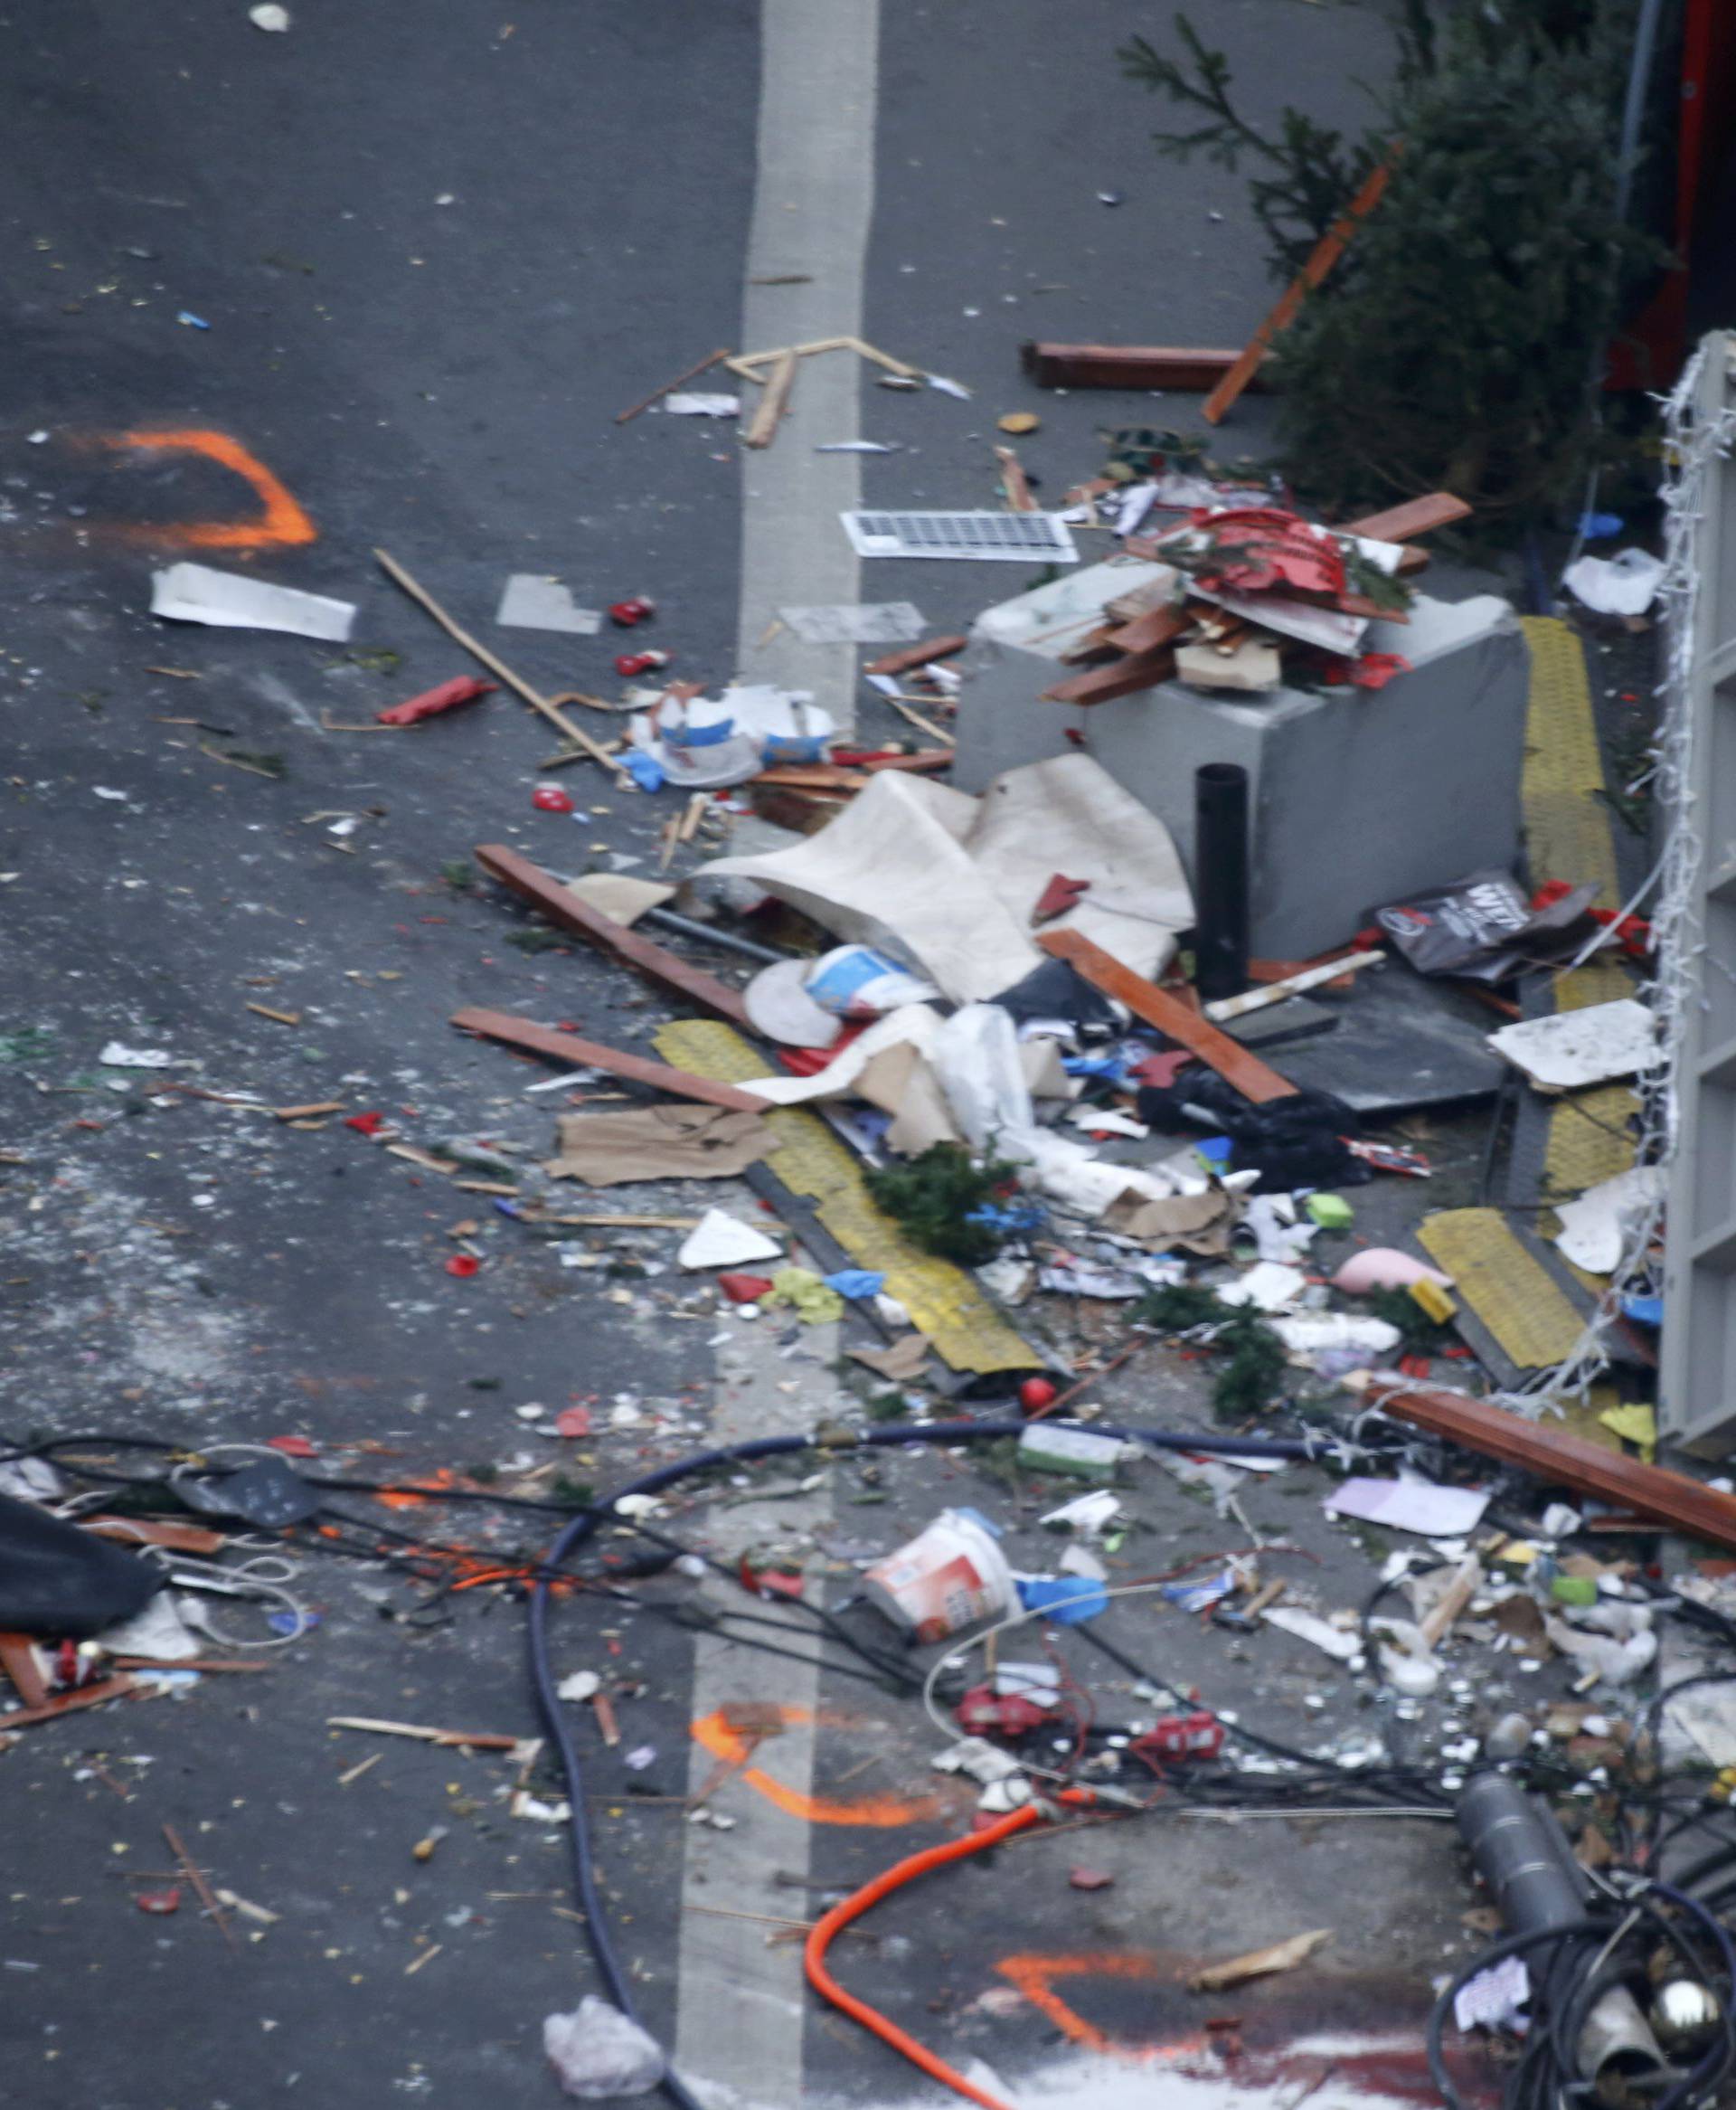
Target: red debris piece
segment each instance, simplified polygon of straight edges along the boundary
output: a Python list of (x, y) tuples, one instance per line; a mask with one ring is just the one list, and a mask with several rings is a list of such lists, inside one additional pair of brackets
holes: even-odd
[(468, 1278), (479, 1273), (482, 1263), (476, 1256), (465, 1254), (455, 1254), (448, 1258), (445, 1263), (445, 1271), (450, 1275), (460, 1278)]
[[(1630, 958), (1642, 960), (1652, 949), (1652, 927), (1646, 920), (1635, 915), (1618, 917), (1612, 910), (1592, 907), (1585, 912), (1590, 919), (1605, 928), (1613, 927), (1618, 942)], [(1569, 882), (1551, 879), (1540, 886), (1531, 899), (1533, 910), (1541, 910), (1552, 905), (1572, 891)]]
[(387, 1117), (382, 1112), (371, 1111), (344, 1118), (344, 1125), (368, 1137), (374, 1137), (385, 1124)]
[(989, 1684), (976, 1686), (964, 1695), (956, 1710), (958, 1720), (967, 1735), (979, 1736), (994, 1732), (1016, 1738), (1043, 1725), (1052, 1709), (1022, 1693), (997, 1694)]
[(1343, 551), (1329, 535), (1287, 510), (1275, 507), (1244, 507), (1214, 512), (1200, 509), (1190, 515), (1190, 529), (1209, 531), (1212, 550), (1194, 570), (1199, 584), (1213, 591), (1253, 592), (1285, 590), (1337, 600), (1347, 591)]
[(533, 789), (531, 803), (537, 809), (554, 813), (571, 814), (574, 810), (574, 803), (571, 796), (560, 786), (550, 784), (540, 784)]
[(747, 1589), (762, 1596), (799, 1600), (803, 1591), (804, 1578), (800, 1567), (791, 1568), (771, 1565), (757, 1566), (751, 1554), (742, 1556), (739, 1568), (740, 1578)]
[(739, 1304), (753, 1303), (769, 1292), (774, 1285), (769, 1278), (744, 1273), (723, 1273), (716, 1278), (717, 1286), (731, 1301)]
[(1382, 689), (1396, 675), (1410, 670), (1410, 663), (1401, 654), (1386, 652), (1369, 652), (1363, 655), (1349, 667), (1348, 678), (1352, 685), (1370, 690)]
[(583, 1438), (591, 1433), (592, 1423), (590, 1409), (582, 1405), (562, 1409), (556, 1416), (555, 1424), (557, 1434), (562, 1438), (574, 1439)]
[(1031, 923), (1034, 927), (1051, 921), (1073, 908), (1090, 885), (1090, 881), (1071, 879), (1056, 873), (1050, 878), (1031, 913)]
[(1072, 1888), (1083, 1891), (1098, 1891), (1113, 1886), (1116, 1878), (1109, 1872), (1080, 1866), (1070, 1869), (1069, 1882)]
[(181, 1888), (177, 1886), (161, 1890), (144, 1890), (135, 1894), (134, 1901), (137, 1908), (142, 1912), (154, 1915), (169, 1915), (179, 1909), (182, 1895)]
[(608, 612), (612, 622), (621, 628), (633, 628), (655, 616), (656, 603), (647, 596), (633, 596), (609, 606)]
[(317, 1448), (310, 1440), (297, 1434), (288, 1434), (266, 1439), (267, 1445), (288, 1456), (305, 1459), (317, 1458), (320, 1454)]
[(1159, 1717), (1151, 1729), (1134, 1740), (1129, 1748), (1137, 1753), (1155, 1758), (1184, 1759), (1194, 1757), (1215, 1758), (1222, 1749), (1225, 1735), (1223, 1724), (1207, 1710), (1198, 1709), (1186, 1715), (1174, 1715)]
[(671, 656), (668, 652), (656, 649), (648, 649), (641, 652), (618, 655), (613, 663), (618, 676), (629, 678), (647, 673), (667, 665)]
[(1050, 1380), (1041, 1377), (1032, 1377), (1022, 1381), (1018, 1390), (1018, 1398), (1022, 1409), (1026, 1415), (1034, 1414), (1051, 1406), (1058, 1396), (1057, 1387)]
[(1399, 1358), (1397, 1367), (1403, 1375), (1415, 1380), (1426, 1381), (1431, 1374), (1431, 1358), (1426, 1355), (1415, 1352), (1408, 1352)]
[(478, 700), (486, 695), (495, 692), (498, 685), (472, 677), (459, 677), (376, 714), (376, 722), (383, 725), (410, 725)]

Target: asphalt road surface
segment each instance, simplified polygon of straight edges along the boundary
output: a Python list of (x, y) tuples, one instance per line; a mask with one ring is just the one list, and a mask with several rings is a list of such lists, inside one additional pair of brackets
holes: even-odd
[[(506, 574), (553, 574), (587, 607), (649, 592), (678, 674), (798, 679), (847, 717), (857, 654), (765, 637), (768, 614), (791, 603), (911, 599), (940, 630), (1024, 582), (1009, 567), (855, 562), (832, 516), (856, 501), (995, 505), (995, 418), (1039, 409), (1023, 459), (1050, 493), (1099, 466), (1101, 426), (1185, 421), (1190, 405), (1140, 397), (1039, 398), (1017, 371), (1023, 336), (1236, 344), (1270, 297), (1236, 178), (1155, 156), (1156, 106), (1118, 73), (1115, 45), (1164, 16), (1109, 0), (772, 0), (626, 9), (561, 0), (295, 0), (287, 35), (255, 29), (240, 0), (15, 0), (0, 22), (5, 348), (0, 378), (0, 691), (5, 733), (5, 1431), (219, 1442), (298, 1433), (364, 1477), (477, 1470), (609, 1484), (716, 1434), (810, 1424), (838, 1399), (833, 1339), (725, 1324), (669, 1273), (667, 1234), (576, 1235), (562, 1253), (338, 1121), (297, 1129), (222, 1098), (381, 1111), (411, 1147), (467, 1137), (531, 1159), (548, 1151), (552, 1110), (514, 1060), (450, 1032), (463, 1002), (577, 1020), (599, 1040), (637, 1046), (664, 1012), (629, 978), (586, 954), (520, 951), (516, 913), (457, 877), (476, 842), (508, 840), (561, 871), (652, 856), (667, 807), (570, 769), (576, 818), (531, 809), (551, 732), (506, 694), (414, 737), (338, 731), (468, 665), (374, 565), (382, 547), (539, 685), (613, 694), (620, 639), (495, 629)], [(307, 2102), (550, 2103), (540, 2021), (596, 1984), (570, 1907), (562, 1829), (508, 1815), (509, 1761), (329, 1728), (339, 1713), (531, 1735), (521, 1610), (485, 1589), (437, 1607), (390, 1569), (333, 1558), (294, 1583), (322, 1623), (251, 1673), (45, 1729), (1, 1758), (0, 2049), (8, 2096), (52, 2110), (199, 2110)], [(1415, 2095), (1414, 2017), (1456, 1922), (1447, 1853), (1428, 1828), (1271, 1825), (1255, 1840), (1183, 1825), (1090, 1840), (1114, 1888), (1071, 1891), (1071, 1839), (1017, 1848), (894, 1906), (838, 1959), (864, 1993), (1035, 2099), (1149, 2099), (1156, 2059), (1189, 2102), (1288, 2101), (1329, 2068), (1355, 2096)], [(591, 1601), (561, 1611), (559, 1669), (592, 1668), (621, 1690), (622, 1746), (594, 1750), (604, 1879), (646, 2013), (713, 2101), (939, 2100), (899, 2058), (804, 2002), (788, 1921), (958, 1821), (927, 1765), (938, 1737), (879, 1689)], [(1035, 1504), (961, 1458), (717, 1490), (670, 1527), (731, 1549), (812, 1528), (841, 1565), (962, 1499), (1032, 1525)], [(752, 348), (852, 333), (974, 392), (884, 392), (848, 353), (809, 363), (776, 447), (744, 458), (727, 423), (618, 412), (717, 345)], [(1383, 47), (1369, 10), (1278, 0), (1201, 0), (1195, 19), (1236, 57), (1252, 105), (1348, 117)], [(1176, 1962), (1330, 1924), (1340, 1931), (1326, 2002), (1269, 1995), (1240, 2079), (1200, 2067), (1201, 2005), (1176, 1992)], [(356, 602), (350, 647), (153, 620), (150, 572), (185, 556)], [(1306, 1732), (1319, 1667), (1243, 1661), (1175, 1622), (1167, 1667)], [(1156, 1476), (1140, 1495), (1151, 1569), (1226, 1543), (1212, 1512)], [(173, 1917), (136, 1910), (133, 1893), (169, 1886), (164, 1822), (234, 1897), (229, 1944), (187, 1892)], [(1198, 1413), (1194, 1377), (1177, 1363), (1104, 1404)], [(1275, 1485), (1248, 1496), (1255, 1522), (1306, 1539), (1316, 1506)], [(172, 1054), (178, 1093), (97, 1061), (113, 1039)], [(680, 1214), (719, 1196), (662, 1184), (574, 1203)], [(552, 1443), (519, 1409), (590, 1403), (595, 1440)], [(534, 1548), (542, 1520), (463, 1511), (478, 1545)], [(715, 1708), (785, 1708), (761, 1750)], [(886, 457), (813, 451), (861, 437), (897, 447)], [(682, 1798), (701, 1791), (728, 1827), (691, 1821)], [(446, 1270), (461, 1237), (484, 1261), (467, 1280)]]

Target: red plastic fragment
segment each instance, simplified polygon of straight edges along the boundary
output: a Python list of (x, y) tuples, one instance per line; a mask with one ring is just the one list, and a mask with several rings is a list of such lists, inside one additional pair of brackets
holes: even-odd
[(574, 803), (571, 796), (560, 786), (550, 784), (540, 784), (533, 789), (531, 801), (534, 809), (544, 811), (571, 815), (574, 810)]
[(1031, 923), (1034, 928), (1065, 913), (1074, 907), (1090, 885), (1090, 881), (1071, 879), (1057, 873), (1049, 879), (1031, 913)]
[(667, 664), (671, 656), (665, 650), (647, 649), (641, 652), (618, 655), (614, 662), (615, 670), (621, 677), (631, 678), (662, 667)]
[(613, 623), (621, 628), (633, 628), (655, 615), (656, 604), (648, 596), (629, 597), (609, 607), (608, 612)]
[(1090, 1892), (1100, 1890), (1113, 1886), (1116, 1878), (1107, 1871), (1077, 1866), (1071, 1869), (1069, 1878), (1070, 1885), (1074, 1889)]
[(496, 690), (498, 685), (473, 677), (458, 677), (376, 714), (376, 722), (383, 725), (410, 725), (477, 700)]
[(731, 1302), (741, 1304), (755, 1302), (772, 1290), (773, 1284), (769, 1278), (744, 1273), (723, 1273), (716, 1278), (718, 1287)]
[(371, 1111), (345, 1118), (344, 1124), (369, 1138), (376, 1135), (384, 1125), (387, 1118), (382, 1112)]
[(309, 1440), (298, 1434), (288, 1434), (266, 1439), (267, 1445), (288, 1456), (305, 1459), (315, 1459), (320, 1455), (317, 1447)]
[(1026, 1414), (1033, 1414), (1052, 1405), (1058, 1396), (1057, 1387), (1049, 1379), (1042, 1377), (1030, 1377), (1021, 1383), (1018, 1389), (1018, 1397), (1022, 1410)]
[(1367, 652), (1351, 664), (1348, 672), (1349, 681), (1354, 685), (1372, 691), (1382, 688), (1398, 674), (1410, 670), (1410, 663), (1401, 654), (1387, 652)]
[(135, 1894), (134, 1902), (137, 1909), (147, 1914), (157, 1915), (170, 1915), (179, 1908), (182, 1893), (177, 1886), (166, 1889), (140, 1891)]
[(480, 1272), (482, 1263), (473, 1255), (463, 1254), (455, 1254), (448, 1258), (445, 1263), (445, 1271), (450, 1275), (460, 1278), (469, 1278)]
[(574, 1439), (583, 1438), (591, 1433), (592, 1423), (590, 1409), (582, 1405), (562, 1409), (556, 1416), (555, 1424), (557, 1434), (562, 1438)]

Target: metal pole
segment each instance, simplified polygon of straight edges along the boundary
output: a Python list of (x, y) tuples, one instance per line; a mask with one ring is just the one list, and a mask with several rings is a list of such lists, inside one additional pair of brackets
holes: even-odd
[(1195, 772), (1194, 883), (1195, 906), (1195, 986), (1203, 1000), (1214, 1001), (1240, 994), (1248, 985), (1249, 918), (1248, 771), (1238, 764), (1214, 763), (1202, 766)]

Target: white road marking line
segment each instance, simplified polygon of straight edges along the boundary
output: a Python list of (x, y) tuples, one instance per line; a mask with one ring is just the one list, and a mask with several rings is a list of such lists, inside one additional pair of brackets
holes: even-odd
[[(712, 2084), (755, 2110), (797, 2110), (803, 2100), (804, 1977), (799, 1944), (768, 1944), (760, 1925), (684, 1912), (679, 1935), (675, 2066), (696, 2092)], [(724, 1906), (732, 1911), (789, 1917), (807, 1896), (774, 1881), (778, 1870), (806, 1878), (810, 1865), (810, 1827), (754, 1790), (735, 1784), (719, 1790), (716, 1805), (737, 1821), (730, 1831), (693, 1823), (687, 1831), (683, 1870), (683, 1899)], [(712, 1433), (719, 1444), (778, 1433), (808, 1433), (829, 1405), (836, 1388), (830, 1367), (839, 1351), (835, 1326), (804, 1329), (799, 1359), (783, 1358), (776, 1347), (782, 1326), (771, 1319), (737, 1328), (736, 1344), (720, 1351), (719, 1391)], [(811, 1713), (819, 1699), (819, 1670), (718, 1638), (702, 1635), (695, 1642), (692, 1712), (696, 1718), (726, 1706), (765, 1701)], [(707, 1519), (707, 1532), (721, 1557), (731, 1561), (750, 1547), (804, 1537), (833, 1514), (827, 1490), (807, 1496), (716, 1509)], [(814, 1775), (814, 1730), (802, 1725), (767, 1741), (758, 1763), (796, 1794), (811, 1793)], [(690, 1763), (689, 1793), (696, 1795), (713, 1779), (719, 1762), (695, 1741)], [(741, 1593), (719, 1580), (716, 1601), (741, 1608)], [(798, 1379), (794, 1394), (778, 1387)]]
[[(807, 273), (807, 284), (746, 287), (741, 329), (744, 352), (863, 333), (863, 276), (873, 197), (879, 0), (762, 0), (759, 170), (748, 256), (748, 278)], [(862, 362), (841, 349), (801, 360), (788, 411), (769, 449), (743, 454), (742, 537), (737, 665), (741, 677), (806, 690), (846, 729), (854, 724), (857, 676), (854, 647), (804, 645), (785, 630), (762, 648), (759, 641), (782, 605), (854, 604), (861, 600), (860, 565), (837, 517), (861, 505), (861, 465), (854, 454), (816, 454), (816, 446), (861, 437)], [(750, 418), (759, 390), (743, 383), (743, 419)]]

